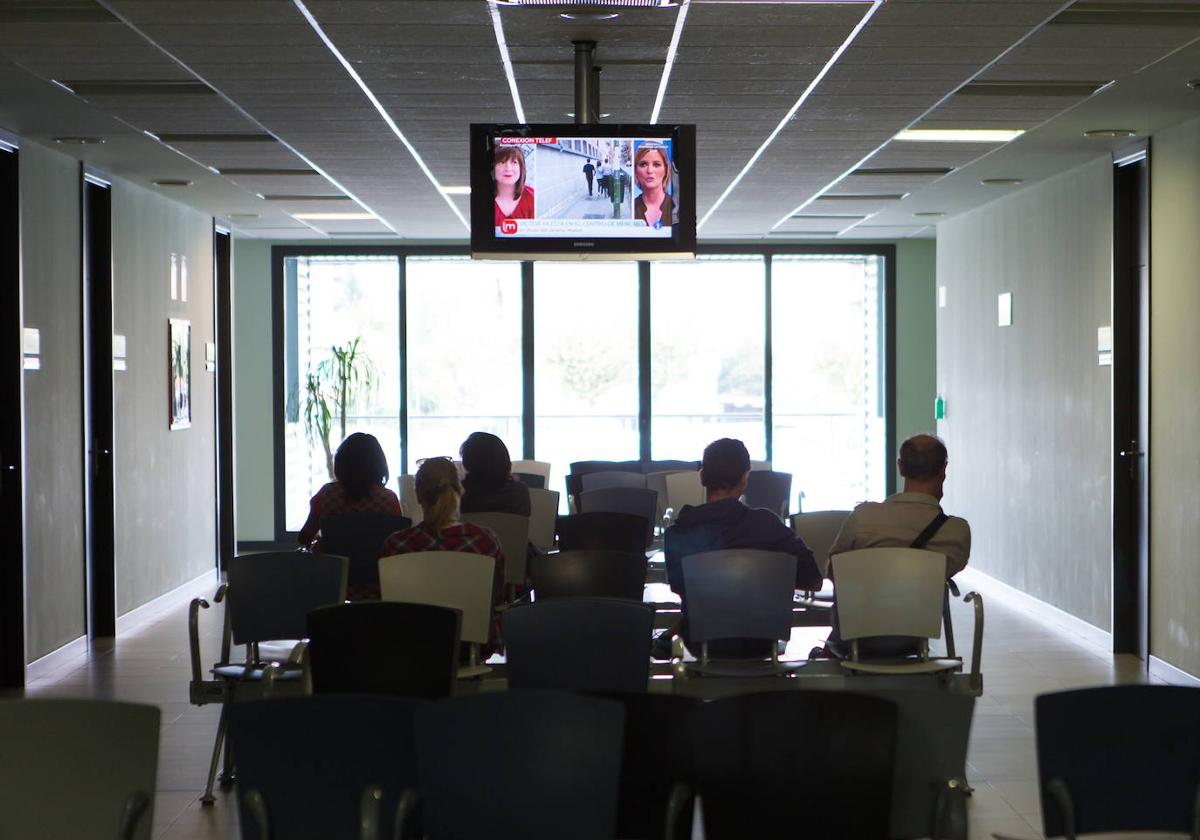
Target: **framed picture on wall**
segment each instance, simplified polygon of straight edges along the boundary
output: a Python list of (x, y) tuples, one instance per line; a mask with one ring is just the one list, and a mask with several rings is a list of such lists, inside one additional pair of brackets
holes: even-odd
[(174, 430), (189, 428), (191, 424), (190, 390), (191, 382), (190, 351), (190, 321), (181, 319), (169, 319), (168, 342), (169, 429)]

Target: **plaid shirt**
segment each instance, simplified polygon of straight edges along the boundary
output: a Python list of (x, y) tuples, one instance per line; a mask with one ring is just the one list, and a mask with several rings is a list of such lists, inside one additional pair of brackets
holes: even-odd
[(382, 485), (372, 485), (366, 496), (360, 499), (350, 499), (345, 487), (339, 482), (335, 481), (325, 484), (310, 500), (310, 520), (319, 523), (320, 517), (355, 512), (382, 513), (396, 515), (402, 514), (400, 501), (394, 492)]

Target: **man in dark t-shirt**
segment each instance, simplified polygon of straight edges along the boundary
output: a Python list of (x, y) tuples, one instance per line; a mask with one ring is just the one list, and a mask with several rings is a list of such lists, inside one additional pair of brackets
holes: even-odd
[[(748, 508), (740, 499), (745, 490), (750, 470), (749, 452), (741, 441), (727, 438), (712, 442), (704, 451), (701, 469), (701, 482), (706, 491), (706, 503), (698, 506), (684, 506), (665, 535), (664, 553), (669, 587), (683, 598), (685, 619), (679, 631), (687, 642), (686, 595), (682, 571), (682, 558), (691, 554), (726, 549), (744, 548), (789, 553), (797, 557), (796, 589), (805, 591), (821, 589), (822, 577), (812, 552), (793, 531), (769, 510)], [(709, 645), (710, 652), (720, 656), (757, 655), (762, 644), (745, 644), (751, 640), (736, 640), (731, 644)]]
[(586, 178), (588, 189), (588, 194), (590, 198), (593, 194), (593, 181), (595, 172), (595, 168), (593, 164), (590, 160), (586, 160), (582, 170)]

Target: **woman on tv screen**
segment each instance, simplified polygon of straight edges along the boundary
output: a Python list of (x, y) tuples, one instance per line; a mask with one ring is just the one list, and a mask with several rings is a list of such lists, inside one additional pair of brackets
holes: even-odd
[(634, 203), (634, 216), (650, 227), (665, 227), (673, 224), (673, 199), (666, 191), (667, 186), (671, 181), (671, 167), (667, 150), (663, 145), (652, 142), (643, 142), (635, 152), (634, 163), (635, 176), (640, 192)]
[(511, 145), (500, 145), (495, 148), (493, 159), (493, 176), (495, 187), (495, 202), (494, 225), (499, 228), (505, 219), (534, 219), (534, 189), (526, 184), (526, 166), (525, 155), (519, 147)]

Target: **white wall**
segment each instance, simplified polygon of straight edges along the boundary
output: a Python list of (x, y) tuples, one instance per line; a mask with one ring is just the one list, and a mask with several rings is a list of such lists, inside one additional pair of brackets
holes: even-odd
[[(947, 286), (947, 307), (937, 311), (937, 388), (946, 400), (947, 418), (938, 424), (950, 456), (945, 510), (969, 519), (974, 539), (971, 565), (1105, 630), (1111, 624), (1111, 368), (1097, 366), (1096, 329), (1111, 324), (1112, 163), (1106, 156), (938, 226), (937, 284)], [(1013, 294), (1013, 326), (997, 326), (997, 297), (1005, 291)]]

